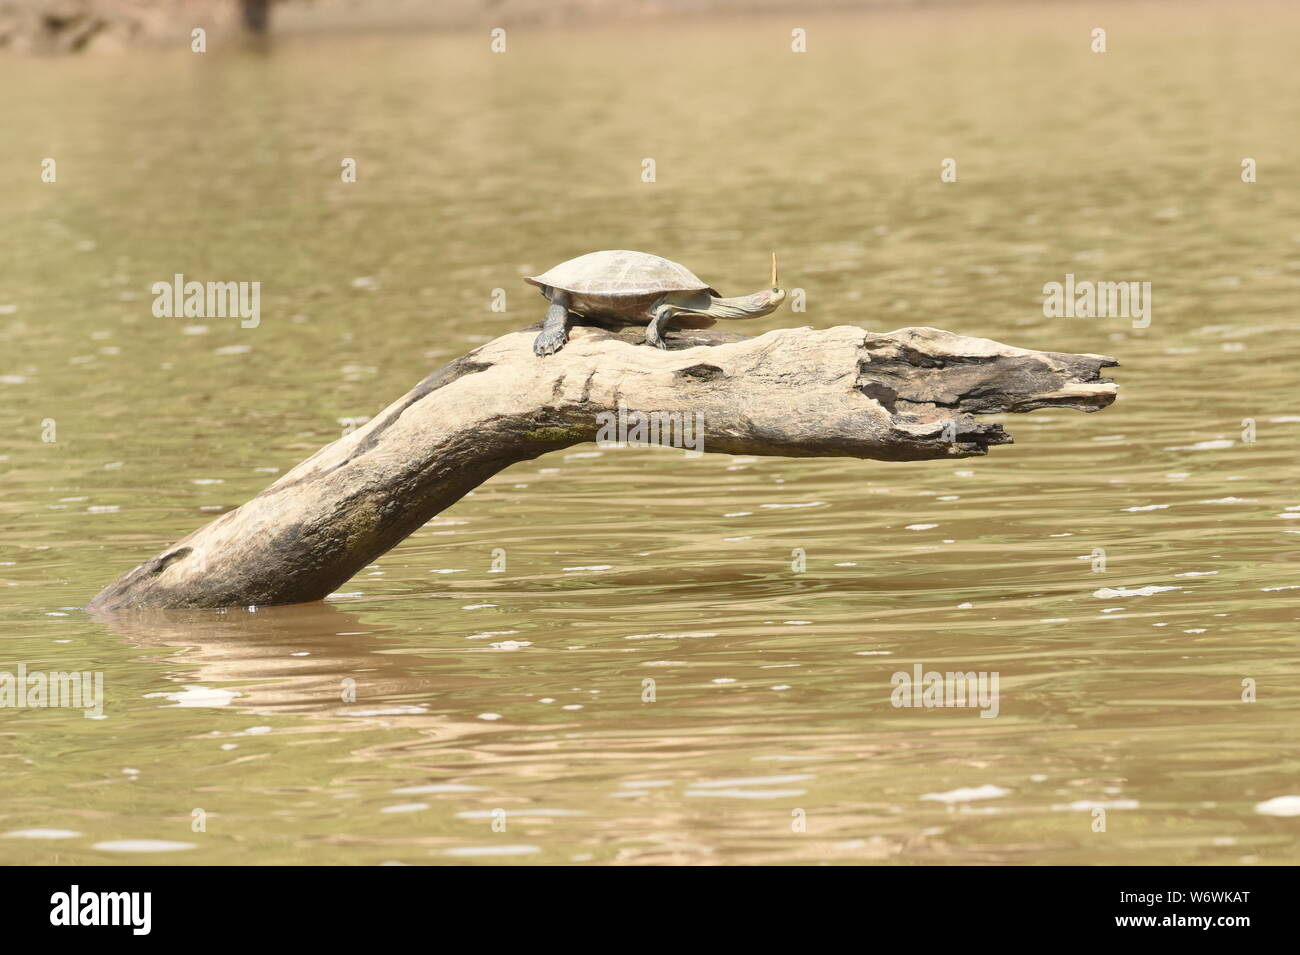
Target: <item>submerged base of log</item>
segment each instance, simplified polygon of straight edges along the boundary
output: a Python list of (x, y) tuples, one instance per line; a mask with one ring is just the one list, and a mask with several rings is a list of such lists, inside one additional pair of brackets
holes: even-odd
[(88, 609), (201, 608), (280, 604), (319, 600), (486, 479), (513, 463), (596, 439), (602, 420), (622, 405), (631, 411), (677, 413), (703, 421), (703, 450), (749, 455), (836, 456), (899, 461), (973, 456), (1012, 440), (998, 423), (978, 423), (971, 415), (1029, 411), (1050, 405), (1094, 412), (1113, 402), (1117, 388), (1100, 370), (1119, 363), (1105, 356), (1032, 351), (924, 327), (875, 334), (856, 327), (782, 329), (752, 338), (708, 330), (669, 334), (669, 351), (643, 346), (644, 330), (578, 326), (561, 352), (540, 359), (531, 349), (536, 328), (503, 335), (436, 371), (363, 427), (318, 451), (246, 504), (223, 515), (124, 575), (94, 598)]

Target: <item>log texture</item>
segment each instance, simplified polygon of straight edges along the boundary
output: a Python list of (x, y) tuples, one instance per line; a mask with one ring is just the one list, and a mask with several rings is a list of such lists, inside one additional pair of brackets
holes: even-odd
[(504, 335), (445, 365), (356, 431), (326, 446), (256, 496), (126, 573), (94, 598), (88, 609), (199, 608), (281, 604), (319, 600), (485, 480), (515, 462), (596, 439), (599, 413), (618, 409), (703, 414), (703, 450), (753, 455), (836, 456), (899, 461), (977, 456), (1012, 440), (1000, 424), (977, 422), (972, 416), (1056, 406), (1094, 412), (1113, 402), (1117, 388), (1100, 370), (1119, 363), (1105, 356), (1034, 351), (920, 326), (880, 334), (853, 327), (781, 329), (754, 338), (706, 330), (670, 334), (668, 351), (642, 345), (644, 328), (612, 330), (579, 325), (559, 353), (540, 359), (531, 351), (535, 328)]

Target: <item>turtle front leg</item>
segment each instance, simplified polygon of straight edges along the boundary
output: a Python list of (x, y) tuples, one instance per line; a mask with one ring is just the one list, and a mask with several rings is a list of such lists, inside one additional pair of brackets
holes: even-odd
[(543, 356), (553, 354), (562, 348), (567, 341), (569, 325), (568, 296), (561, 292), (555, 292), (545, 317), (542, 330), (535, 339), (533, 348), (536, 355)]

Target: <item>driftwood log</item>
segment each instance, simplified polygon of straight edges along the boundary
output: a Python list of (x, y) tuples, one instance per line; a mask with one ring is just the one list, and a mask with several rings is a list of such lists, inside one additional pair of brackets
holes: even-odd
[(1100, 370), (1119, 363), (1105, 356), (1034, 351), (921, 326), (880, 334), (853, 327), (783, 329), (752, 337), (709, 331), (687, 331), (669, 335), (669, 351), (643, 346), (643, 328), (613, 330), (579, 325), (562, 351), (541, 359), (531, 351), (535, 329), (506, 334), (445, 365), (356, 431), (324, 447), (244, 505), (223, 515), (127, 573), (96, 596), (87, 609), (210, 608), (307, 602), (321, 599), (482, 482), (513, 463), (596, 439), (599, 414), (625, 406), (632, 411), (703, 414), (703, 450), (752, 455), (839, 456), (886, 460), (942, 459), (984, 454), (991, 445), (1011, 443), (1001, 424), (977, 422), (971, 415), (1026, 411), (1051, 406), (1094, 412), (1113, 402), (1117, 387)]
[(227, 32), (241, 22), (248, 32), (258, 36), (267, 32), (270, 0), (203, 0), (0, 0), (0, 49), (41, 54), (71, 54), (87, 50), (122, 49), (130, 45), (146, 43), (189, 49), (192, 29), (198, 28)]

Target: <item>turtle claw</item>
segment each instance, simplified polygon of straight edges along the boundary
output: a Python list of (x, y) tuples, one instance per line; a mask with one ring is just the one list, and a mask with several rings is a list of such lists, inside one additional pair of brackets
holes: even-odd
[(561, 328), (557, 330), (544, 330), (538, 334), (533, 343), (533, 349), (536, 355), (543, 357), (553, 354), (562, 348), (567, 341), (567, 331)]

